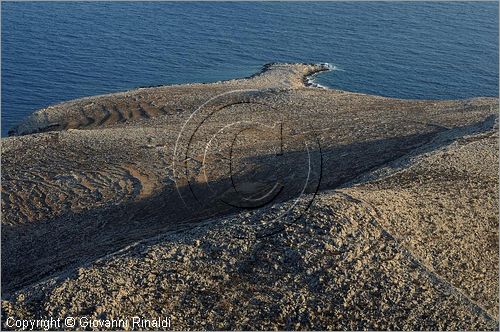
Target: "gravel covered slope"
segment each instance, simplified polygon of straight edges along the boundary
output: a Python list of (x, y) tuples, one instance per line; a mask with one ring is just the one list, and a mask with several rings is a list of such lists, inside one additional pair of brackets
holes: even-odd
[[(481, 233), (470, 233), (470, 228), (477, 228), (487, 221), (465, 211), (453, 220), (468, 228), (464, 233), (469, 233), (460, 246), (436, 232), (437, 238), (421, 239), (426, 230), (414, 226), (421, 219), (412, 219), (414, 211), (408, 208), (408, 216), (395, 225), (389, 225), (394, 213), (405, 213), (399, 199), (386, 193), (392, 190), (400, 190), (402, 183), (394, 178), (405, 178), (407, 186), (419, 184), (420, 180), (412, 174), (417, 168), (432, 178), (418, 190), (424, 197), (440, 193), (433, 190), (440, 179), (433, 172), (433, 162), (441, 163), (442, 153), (460, 157), (462, 147), (458, 143), (412, 161), (410, 169), (359, 187), (321, 193), (306, 214), (293, 223), (287, 224), (296, 214), (272, 223), (284, 225), (284, 230), (273, 235), (255, 239), (255, 230), (275, 214), (287, 208), (287, 203), (219, 219), (211, 219), (189, 231), (166, 233), (138, 243), (127, 249), (60, 277), (49, 280), (19, 292), (11, 302), (6, 303), (6, 312), (25, 318), (41, 316), (85, 316), (110, 319), (136, 315), (150, 317), (171, 315), (174, 329), (354, 329), (374, 329), (461, 330), (494, 329), (497, 325), (495, 318), (498, 283), (497, 241), (481, 243)], [(437, 259), (460, 252), (467, 263), (483, 265), (489, 278), (465, 269), (461, 280), (444, 269), (423, 264), (422, 255), (440, 245), (444, 247)], [(460, 283), (464, 277), (474, 280), (481, 279), (485, 284), (477, 290)], [(441, 196), (442, 202), (450, 208), (459, 208), (461, 196), (455, 195), (453, 200)], [(408, 244), (397, 239), (409, 228), (416, 232)], [(482, 226), (494, 239), (498, 226), (496, 219), (492, 224)], [(488, 145), (491, 136), (468, 137)], [(482, 263), (473, 262), (478, 251), (482, 251)], [(383, 201), (374, 209), (374, 196)], [(481, 190), (481, 185), (472, 185), (468, 190)], [(485, 199), (491, 204), (497, 200), (493, 195)], [(455, 231), (452, 235), (460, 238), (462, 233)], [(412, 202), (404, 195), (406, 203), (411, 206)], [(377, 187), (383, 183), (385, 192)]]
[[(422, 263), (461, 290), (468, 296), (487, 310), (494, 317), (498, 317), (498, 269), (499, 224), (497, 211), (498, 205), (498, 135), (496, 130), (474, 135), (461, 137), (450, 145), (419, 158), (399, 160), (398, 164), (408, 164), (403, 170), (368, 183), (363, 183), (350, 188), (346, 191), (372, 205), (382, 217), (379, 222), (403, 245), (419, 257)], [(450, 135), (444, 135), (439, 139), (447, 139)]]

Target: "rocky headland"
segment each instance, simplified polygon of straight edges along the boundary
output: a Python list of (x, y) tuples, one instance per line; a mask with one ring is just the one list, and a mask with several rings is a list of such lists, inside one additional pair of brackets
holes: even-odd
[(160, 86), (73, 100), (37, 111), (11, 131), (12, 137), (2, 139), (2, 323), (9, 317), (28, 319), (69, 316), (108, 319), (136, 316), (149, 318), (169, 316), (174, 330), (224, 329), (351, 330), (367, 329), (426, 330), (498, 330), (499, 257), (498, 210), (498, 99), (480, 98), (465, 100), (404, 100), (316, 87), (308, 83), (307, 77), (328, 69), (326, 65), (271, 64), (252, 77), (213, 83)]

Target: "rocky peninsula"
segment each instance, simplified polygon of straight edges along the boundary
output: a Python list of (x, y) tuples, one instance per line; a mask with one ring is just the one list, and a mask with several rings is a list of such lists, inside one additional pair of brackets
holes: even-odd
[(151, 87), (69, 101), (38, 110), (11, 131), (12, 137), (2, 139), (2, 322), (5, 329), (7, 318), (24, 319), (79, 317), (102, 320), (138, 316), (150, 319), (169, 317), (172, 330), (232, 329), (347, 330), (485, 330), (498, 329), (499, 300), (498, 167), (498, 98), (477, 98), (465, 100), (404, 100), (317, 87), (308, 82), (310, 76), (329, 69), (326, 65), (294, 64), (270, 64), (252, 77), (211, 83)]

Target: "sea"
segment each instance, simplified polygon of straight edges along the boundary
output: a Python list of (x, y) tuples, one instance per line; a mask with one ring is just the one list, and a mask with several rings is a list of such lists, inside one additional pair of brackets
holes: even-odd
[(6, 136), (9, 129), (35, 110), (63, 101), (85, 96), (121, 91), (139, 87), (192, 82), (209, 82), (248, 76), (259, 71), (265, 63), (282, 62), (329, 63), (334, 70), (317, 75), (315, 82), (326, 87), (399, 98), (420, 99), (451, 99), (484, 96), (498, 96), (499, 64), (499, 2), (71, 2), (1, 2), (1, 136)]

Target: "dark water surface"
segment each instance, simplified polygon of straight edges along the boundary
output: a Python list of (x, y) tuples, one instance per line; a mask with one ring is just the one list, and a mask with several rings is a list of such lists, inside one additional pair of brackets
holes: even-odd
[(261, 2), (257, 3), (115, 3), (14, 3), (2, 2), (2, 77), (2, 136), (7, 135), (7, 130), (34, 110), (68, 99), (129, 89), (140, 86), (192, 82), (207, 82), (250, 75), (269, 62), (329, 62), (338, 70), (319, 75), (316, 81), (321, 84), (341, 89), (404, 98), (433, 99), (448, 99), (481, 96), (498, 96), (498, 2), (450, 3), (439, 2), (415, 3), (334, 3), (330, 2), (312, 3)]

